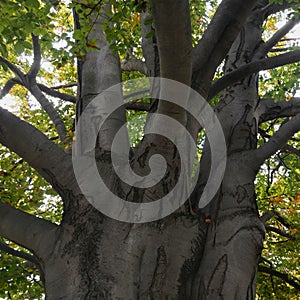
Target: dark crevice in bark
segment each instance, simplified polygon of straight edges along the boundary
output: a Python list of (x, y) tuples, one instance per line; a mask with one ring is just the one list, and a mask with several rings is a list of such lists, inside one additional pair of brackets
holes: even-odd
[(202, 219), (202, 223), (199, 219), (198, 229), (199, 227), (199, 236), (193, 239), (191, 243), (191, 250), (192, 254), (190, 258), (186, 259), (184, 263), (181, 268), (180, 276), (179, 281), (180, 284), (179, 289), (179, 299), (191, 299), (192, 291), (197, 284), (194, 281), (196, 273), (200, 266), (201, 261), (203, 254), (205, 242), (207, 231), (207, 225)]
[(152, 280), (149, 290), (150, 298), (152, 300), (159, 299), (161, 298), (164, 287), (166, 272), (167, 265), (168, 261), (167, 254), (166, 254), (164, 246), (160, 246), (157, 250), (157, 256), (155, 269)]
[[(221, 297), (222, 297), (222, 293), (224, 282), (225, 282), (226, 274), (228, 266), (228, 258), (226, 254), (224, 254), (219, 260), (216, 265), (216, 266), (213, 271), (209, 280), (208, 283), (206, 290), (204, 291), (205, 297), (209, 297), (210, 293), (215, 294), (217, 293)], [(217, 282), (219, 285), (217, 288), (213, 287)], [(202, 293), (197, 296), (202, 297)]]

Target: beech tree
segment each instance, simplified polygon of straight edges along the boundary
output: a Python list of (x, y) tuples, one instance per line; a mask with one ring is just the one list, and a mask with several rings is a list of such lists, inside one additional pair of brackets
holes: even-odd
[[(26, 163), (40, 175), (23, 170), (15, 186), (27, 185), (31, 192), (6, 189), (4, 181), (0, 193), (0, 250), (28, 261), (38, 270), (47, 299), (255, 299), (257, 270), (278, 278), (300, 291), (299, 279), (272, 267), (262, 253), (266, 231), (293, 240), (297, 238), (287, 220), (299, 212), (299, 161), (300, 99), (295, 96), (298, 85), (300, 50), (287, 35), (299, 21), (299, 1), (237, 0), (209, 1), (164, 0), (138, 1), (60, 1), (1, 1), (0, 43), (2, 74), (1, 99), (9, 94), (22, 97), (23, 108), (16, 114), (0, 107), (0, 139), (2, 155), (1, 176), (11, 176)], [(171, 193), (171, 201), (184, 203), (170, 214), (164, 214), (164, 201), (157, 218), (148, 222), (130, 218), (126, 221), (111, 217), (93, 204), (78, 178), (74, 165), (75, 145), (78, 139), (94, 143), (89, 154), (96, 163), (101, 176), (110, 191), (123, 200), (140, 205), (160, 199)], [(127, 185), (112, 166), (114, 141), (117, 135), (123, 145), (132, 144), (127, 158), (133, 171), (143, 178), (152, 172), (151, 158), (158, 154), (165, 158), (165, 173), (159, 182), (147, 188)], [(179, 144), (162, 135), (163, 129), (155, 115), (164, 115), (175, 120), (188, 132), (198, 147), (198, 174), (184, 166)], [(214, 145), (210, 133), (188, 108), (193, 99), (185, 87), (190, 88), (211, 106), (217, 118), (212, 121), (216, 129), (219, 121), (224, 137), (225, 152), (219, 139), (222, 161), (213, 162)], [(171, 80), (181, 86), (179, 97), (164, 81), (149, 80), (149, 89), (140, 88), (138, 95), (126, 94), (128, 79), (149, 77)], [(95, 140), (89, 140), (90, 127), (78, 129), (83, 116), (96, 98), (98, 105), (92, 115), (105, 120)], [(57, 207), (45, 217), (35, 209), (54, 198), (57, 194), (62, 204), (62, 216)], [(134, 133), (118, 135), (119, 129), (129, 120), (137, 116), (145, 122), (145, 126), (134, 125)], [(221, 171), (226, 166), (216, 190), (207, 191), (207, 182), (219, 179), (210, 177), (212, 166)], [(113, 206), (112, 193), (97, 194), (98, 203), (106, 203), (108, 210), (121, 209)], [(115, 95), (106, 92), (117, 85), (112, 91), (124, 100), (139, 97), (111, 110)], [(272, 23), (283, 11), (285, 24), (279, 29)], [(288, 202), (290, 215), (285, 216), (282, 209), (276, 209), (281, 201)], [(181, 100), (175, 103), (162, 96), (171, 93)], [(35, 99), (44, 112), (29, 107)], [(191, 179), (196, 179), (191, 194), (186, 198)], [(182, 189), (176, 189), (180, 176), (184, 173)], [(260, 299), (271, 299), (267, 292), (261, 292)], [(143, 135), (142, 128), (159, 130)], [(92, 167), (86, 163), (83, 174)], [(207, 204), (199, 207), (200, 198)], [(4, 163), (8, 156), (12, 165)], [(282, 193), (281, 186), (289, 190)], [(87, 124), (95, 122), (92, 117)]]

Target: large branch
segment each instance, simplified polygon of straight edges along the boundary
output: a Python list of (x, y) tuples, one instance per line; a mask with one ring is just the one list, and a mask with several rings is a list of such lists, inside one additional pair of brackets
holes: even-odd
[[(103, 25), (107, 17), (106, 12), (111, 10), (111, 6), (107, 1), (103, 1), (103, 9), (94, 10), (92, 17), (93, 21), (93, 27), (89, 34), (88, 39), (97, 41), (97, 46), (98, 50), (89, 51), (86, 55), (82, 68), (81, 89), (81, 97), (77, 106), (77, 111), (79, 115), (83, 112), (87, 105), (97, 96), (104, 92), (111, 87), (121, 82), (121, 72), (119, 56), (114, 53), (113, 52), (103, 30)], [(110, 151), (113, 140), (120, 127), (125, 123), (126, 118), (124, 106), (120, 108), (111, 115), (111, 116), (107, 118), (105, 123), (102, 127), (98, 139), (98, 146), (104, 150)], [(97, 102), (97, 108), (99, 108), (99, 118), (103, 116), (112, 97), (116, 97), (120, 98), (120, 104), (122, 101), (122, 95), (121, 86), (119, 86), (118, 95), (119, 96), (107, 94)], [(124, 143), (129, 143), (128, 137), (124, 137)], [(95, 144), (90, 146), (94, 148)]]
[(161, 77), (171, 79), (190, 85), (191, 77), (192, 51), (191, 28), (189, 8), (189, 2), (185, 0), (165, 0), (167, 1), (152, 0), (153, 10), (153, 19), (157, 38), (160, 62)]
[[(168, 0), (164, 1), (156, 0), (152, 0), (153, 19), (158, 47), (160, 63), (160, 77), (171, 79), (190, 86), (191, 82), (192, 68), (192, 51), (191, 28), (189, 5), (189, 1), (185, 0)], [(186, 112), (168, 102), (160, 101), (158, 107), (158, 112), (167, 115), (174, 116), (179, 122), (186, 123)], [(172, 91), (169, 91), (163, 84), (160, 88), (161, 97), (167, 99)], [(186, 104), (188, 100), (188, 95), (182, 95), (182, 105)]]
[(258, 271), (261, 272), (266, 273), (272, 276), (275, 276), (281, 279), (286, 282), (290, 285), (294, 287), (295, 289), (300, 290), (300, 284), (297, 278), (293, 278), (287, 274), (282, 273), (276, 270), (265, 266), (259, 265), (258, 267)]
[(300, 98), (298, 97), (294, 97), (296, 98), (292, 98), (288, 101), (275, 101), (275, 100), (271, 98), (265, 99), (261, 99), (259, 103), (259, 105), (257, 109), (257, 113), (259, 118), (259, 123), (261, 123), (278, 118), (291, 117), (292, 117), (300, 113)]
[(47, 250), (47, 246), (49, 247), (48, 251), (51, 251), (51, 246), (53, 246), (54, 240), (54, 235), (56, 230), (58, 226), (48, 221), (41, 219), (0, 202), (0, 235), (5, 238), (14, 242), (32, 251), (38, 255), (45, 255), (44, 251)]
[(218, 9), (199, 43), (194, 49), (193, 54), (193, 87), (205, 96), (206, 96), (210, 83), (217, 68), (225, 57), (251, 12), (258, 0), (251, 0), (247, 1), (241, 0), (223, 0), (219, 6)]
[(299, 62), (300, 58), (300, 50), (296, 50), (291, 52), (283, 54), (273, 57), (263, 59), (252, 62), (248, 64), (244, 65), (238, 69), (224, 76), (215, 82), (211, 87), (209, 91), (208, 99), (212, 99), (216, 95), (225, 88), (229, 86), (238, 81), (242, 80), (252, 74), (259, 72), (259, 71), (271, 69), (288, 64)]
[(274, 154), (279, 150), (284, 147), (287, 142), (296, 132), (300, 131), (300, 113), (294, 117), (286, 123), (280, 127), (280, 129), (264, 144), (259, 148), (254, 151), (254, 156), (253, 158), (256, 163), (260, 166), (265, 160)]
[(73, 171), (71, 157), (52, 142), (42, 133), (33, 126), (23, 121), (8, 111), (0, 107), (0, 143), (7, 147), (12, 151), (16, 153), (25, 160), (45, 178), (62, 197), (64, 199), (65, 193), (68, 189), (72, 191), (73, 183)]

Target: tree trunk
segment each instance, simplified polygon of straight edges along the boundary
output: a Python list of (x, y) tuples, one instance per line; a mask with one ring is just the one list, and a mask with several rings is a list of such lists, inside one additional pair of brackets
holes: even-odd
[[(41, 257), (45, 274), (47, 299), (198, 299), (255, 299), (255, 283), (258, 261), (262, 248), (265, 228), (259, 218), (254, 189), (254, 181), (257, 170), (252, 166), (251, 151), (256, 148), (257, 121), (254, 116), (258, 98), (256, 74), (228, 88), (224, 93), (217, 109), (224, 131), (228, 149), (227, 167), (221, 187), (215, 198), (210, 205), (196, 215), (192, 215), (188, 204), (178, 210), (170, 216), (155, 222), (144, 224), (129, 224), (116, 221), (104, 216), (87, 203), (80, 194), (70, 196), (70, 205), (61, 227), (57, 232), (57, 239), (50, 257)], [(253, 58), (255, 48), (260, 42), (261, 35), (259, 26), (250, 18), (229, 52), (225, 68), (228, 73)], [(171, 182), (177, 175), (173, 169), (165, 180), (164, 194), (172, 190)], [(147, 160), (153, 153), (145, 153), (148, 143), (144, 141), (144, 146), (139, 148), (135, 155), (135, 159), (145, 155)], [(148, 193), (135, 195), (133, 201), (145, 202), (151, 198)], [(203, 153), (203, 159), (207, 159), (207, 153)]]

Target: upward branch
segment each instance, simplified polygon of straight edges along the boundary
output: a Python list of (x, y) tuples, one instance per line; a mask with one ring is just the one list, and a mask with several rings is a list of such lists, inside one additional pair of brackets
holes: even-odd
[(64, 199), (64, 195), (67, 190), (72, 190), (73, 172), (71, 158), (52, 142), (43, 134), (33, 126), (21, 120), (3, 108), (0, 108), (0, 143), (7, 147), (12, 151), (16, 153), (25, 160), (43, 176)]
[(42, 59), (40, 45), (38, 37), (32, 34), (32, 42), (33, 46), (34, 58), (33, 63), (28, 73), (28, 76), (33, 78), (37, 78), (36, 77), (40, 69), (41, 63), (41, 57)]
[[(103, 1), (103, 9), (98, 8), (93, 12), (92, 17), (93, 24), (87, 39), (96, 40), (98, 50), (88, 51), (86, 54), (84, 62), (82, 66), (81, 87), (81, 97), (77, 105), (77, 113), (79, 117), (89, 103), (97, 96), (104, 92), (111, 87), (120, 83), (121, 81), (121, 73), (119, 56), (113, 52), (103, 30), (103, 25), (107, 17), (106, 13), (111, 10), (111, 6), (107, 1)], [(107, 118), (101, 129), (101, 132), (98, 137), (98, 145), (101, 149), (110, 151), (114, 137), (119, 129), (125, 122), (126, 117), (124, 107), (121, 107)], [(116, 97), (115, 100), (120, 100), (120, 104), (122, 101), (122, 92), (119, 86), (115, 96), (108, 94), (100, 101), (96, 102), (100, 112), (98, 116), (101, 117), (105, 114), (106, 109), (111, 101), (112, 97)], [(123, 136), (123, 142), (129, 144), (128, 136)], [(94, 148), (95, 144), (90, 146)]]
[(160, 61), (161, 77), (172, 79), (189, 85), (191, 80), (191, 54), (192, 50), (191, 29), (189, 9), (189, 2), (185, 0), (171, 0), (161, 1), (153, 0), (153, 18), (156, 31)]
[(206, 96), (209, 85), (217, 68), (228, 52), (231, 46), (251, 12), (257, 0), (251, 0), (247, 1), (239, 0), (223, 0), (219, 6), (217, 11), (199, 43), (194, 49), (193, 54), (193, 87), (197, 90), (205, 96)]
[[(153, 10), (153, 19), (156, 32), (160, 62), (160, 76), (164, 78), (172, 79), (190, 86), (192, 70), (192, 51), (191, 28), (189, 8), (189, 2), (186, 0), (168, 0), (164, 1), (152, 0)], [(161, 101), (159, 102), (158, 111), (161, 113), (169, 115), (174, 115), (178, 121), (185, 122), (185, 111), (175, 107), (172, 104)], [(162, 85), (161, 90), (161, 95), (165, 92), (167, 96), (173, 91), (167, 91), (165, 86)], [(183, 95), (182, 100), (183, 105), (188, 102), (188, 95)]]

